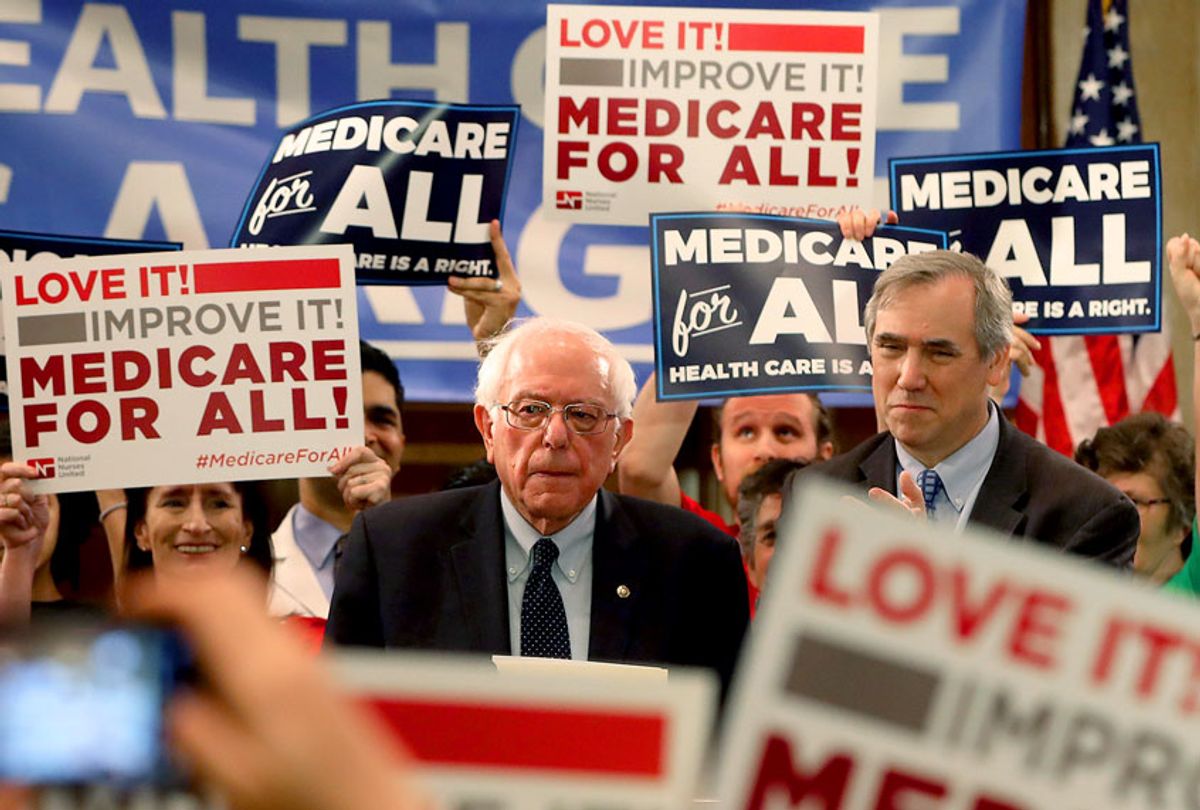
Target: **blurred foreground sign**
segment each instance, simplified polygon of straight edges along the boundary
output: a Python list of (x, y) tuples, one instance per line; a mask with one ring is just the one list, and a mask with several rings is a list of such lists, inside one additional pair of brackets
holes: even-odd
[(679, 810), (693, 799), (701, 758), (708, 743), (716, 685), (706, 672), (672, 672), (667, 683), (651, 672), (648, 678), (637, 677), (637, 668), (594, 668), (585, 664), (564, 675), (498, 672), (490, 665), (463, 658), (358, 652), (339, 653), (334, 660), (341, 682), (399, 738), (419, 765), (418, 776), (431, 787), (446, 810), (600, 810)]
[(1089, 563), (972, 530), (963, 535), (864, 509), (848, 508), (839, 490), (811, 484), (786, 511), (805, 518), (785, 527), (783, 556), (777, 559), (734, 687), (732, 713), (719, 757), (722, 808), (910, 808), (958, 810), (1093, 810), (1099, 808), (1194, 809), (1200, 800), (1200, 741), (1195, 737), (1200, 691), (1200, 607)]

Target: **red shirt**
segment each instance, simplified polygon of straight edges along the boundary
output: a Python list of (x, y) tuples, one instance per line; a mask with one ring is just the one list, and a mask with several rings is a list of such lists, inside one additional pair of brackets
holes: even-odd
[[(681, 492), (681, 508), (702, 518), (717, 528), (736, 539), (739, 535), (739, 527), (729, 524), (717, 513), (704, 508), (697, 502)], [(750, 611), (750, 617), (754, 618), (759, 597), (759, 592), (753, 581), (745, 556), (743, 554), (743, 566), (748, 588)]]

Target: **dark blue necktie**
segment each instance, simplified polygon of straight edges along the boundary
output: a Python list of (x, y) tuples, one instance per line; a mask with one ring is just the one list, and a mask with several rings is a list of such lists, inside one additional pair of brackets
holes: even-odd
[(533, 565), (524, 590), (521, 612), (521, 656), (570, 659), (571, 655), (567, 622), (562, 596), (552, 577), (552, 569), (560, 551), (552, 539), (543, 537), (534, 545), (531, 553)]
[(936, 511), (934, 503), (939, 491), (944, 488), (939, 475), (934, 469), (927, 469), (918, 474), (918, 482), (922, 490), (926, 512), (929, 517), (933, 517)]

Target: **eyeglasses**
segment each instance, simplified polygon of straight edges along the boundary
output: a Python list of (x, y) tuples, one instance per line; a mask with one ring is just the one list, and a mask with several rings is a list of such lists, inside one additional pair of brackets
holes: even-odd
[(1140, 499), (1131, 495), (1126, 495), (1134, 504), (1137, 508), (1148, 508), (1158, 504), (1168, 504), (1171, 502), (1169, 498)]
[(541, 429), (556, 411), (562, 413), (564, 421), (569, 430), (578, 435), (590, 435), (603, 432), (611, 419), (615, 418), (617, 414), (606, 412), (602, 406), (585, 403), (571, 403), (558, 408), (542, 401), (530, 399), (519, 399), (505, 404), (497, 405), (505, 412), (507, 423), (513, 428), (529, 431)]

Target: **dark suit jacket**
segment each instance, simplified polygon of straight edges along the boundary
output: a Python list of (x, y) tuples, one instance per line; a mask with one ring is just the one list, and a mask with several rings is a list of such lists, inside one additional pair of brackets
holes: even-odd
[[(1013, 537), (1026, 537), (1074, 553), (1125, 567), (1130, 566), (1140, 529), (1140, 519), (1135, 506), (1124, 495), (1095, 474), (1016, 429), (1001, 416), (998, 448), (970, 516), (971, 523), (987, 526)], [(896, 489), (897, 454), (891, 433), (885, 432), (872, 437), (846, 453), (805, 469), (802, 474), (817, 474), (869, 488), (878, 486), (895, 495)]]
[[(339, 644), (394, 648), (510, 654), (510, 634), (503, 526), (499, 483), (402, 499), (364, 511), (355, 519), (337, 573), (326, 638)], [(679, 509), (600, 490), (593, 544), (591, 625), (588, 654), (591, 660), (700, 666), (714, 669), (727, 688), (748, 621), (747, 589), (737, 543), (702, 520)], [(617, 595), (621, 584), (629, 589), (626, 599)]]

